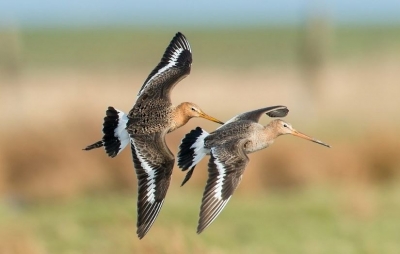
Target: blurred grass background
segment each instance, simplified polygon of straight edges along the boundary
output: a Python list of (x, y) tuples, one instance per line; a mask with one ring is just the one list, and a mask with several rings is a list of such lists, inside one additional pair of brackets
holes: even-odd
[[(163, 209), (148, 235), (140, 242), (136, 236), (136, 182), (130, 152), (125, 151), (112, 160), (101, 151), (83, 152), (82, 148), (101, 138), (102, 119), (107, 105), (128, 112), (134, 102), (137, 92), (150, 71), (154, 68), (172, 37), (177, 32), (176, 28), (150, 29), (126, 28), (29, 28), (9, 27), (0, 31), (0, 105), (3, 110), (0, 133), (0, 253), (312, 253), (399, 253), (400, 211), (400, 140), (399, 136), (400, 88), (400, 25), (337, 26), (320, 17), (309, 19), (299, 26), (259, 26), (243, 28), (180, 28), (190, 41), (194, 60), (191, 74), (176, 87), (172, 96), (174, 102), (193, 101), (202, 107), (204, 111), (224, 121), (241, 112), (270, 105), (286, 105), (290, 110), (287, 120), (297, 129), (334, 146), (330, 150), (292, 137), (280, 137), (271, 148), (251, 155), (242, 183), (233, 198), (215, 222), (199, 236), (195, 232), (202, 191), (205, 184), (207, 160), (202, 161), (190, 182), (184, 187), (179, 187), (184, 175), (176, 166), (170, 189)], [(195, 119), (166, 138), (170, 148), (175, 154), (183, 135), (199, 125), (211, 132), (217, 125)], [(270, 120), (264, 117), (261, 121), (265, 125)]]

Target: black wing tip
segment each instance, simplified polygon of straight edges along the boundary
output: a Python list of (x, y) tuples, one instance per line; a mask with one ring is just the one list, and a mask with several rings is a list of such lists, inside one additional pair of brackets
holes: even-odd
[(289, 109), (285, 106), (275, 106), (276, 109), (274, 109), (268, 112), (266, 112), (266, 116), (267, 115), (270, 117), (283, 117), (287, 116), (288, 112), (289, 114)]
[(196, 233), (199, 234), (201, 234), (203, 232), (204, 228), (197, 228), (197, 229)]
[[(171, 62), (174, 62), (174, 66), (180, 68), (190, 68), (192, 61), (192, 57), (190, 44), (186, 38), (182, 33), (178, 32), (173, 38), (166, 49), (161, 60), (159, 64), (153, 72), (158, 70), (167, 65)], [(180, 48), (183, 51), (179, 51)]]
[(196, 232), (197, 234), (201, 234), (210, 224), (211, 223), (204, 223), (206, 222), (202, 221), (202, 218), (200, 217), (197, 228)]
[(181, 171), (186, 171), (191, 166), (193, 162), (194, 152), (194, 148), (190, 147), (196, 142), (198, 137), (202, 135), (203, 131), (200, 127), (196, 127), (196, 128), (187, 133), (184, 138), (183, 138), (179, 147), (178, 158), (178, 166), (183, 170)]
[(200, 216), (197, 229), (197, 234), (198, 234), (202, 233), (205, 229), (209, 227), (221, 213), (225, 207), (229, 199), (228, 200), (216, 201), (218, 202), (210, 207), (203, 211), (205, 203), (202, 203), (201, 211), (200, 212)]
[[(164, 200), (160, 201), (157, 201), (152, 204), (145, 202), (146, 205), (142, 206), (138, 206), (138, 215), (137, 226), (137, 230), (136, 232), (139, 239), (142, 239), (149, 231), (154, 223), (160, 212), (162, 207), (163, 203)], [(140, 212), (142, 211), (146, 211), (144, 213)]]
[(186, 40), (186, 38), (182, 32), (178, 31), (173, 38), (172, 41), (182, 38), (182, 39)]
[(146, 235), (149, 230), (149, 229), (144, 228), (142, 227), (143, 228), (138, 228), (137, 231), (137, 235), (139, 239), (139, 240), (143, 239), (145, 235)]
[(141, 229), (140, 232), (138, 228), (137, 235), (139, 240), (143, 239), (146, 234), (147, 234), (148, 230), (147, 231), (143, 231), (143, 233)]
[(207, 218), (201, 218), (200, 216), (199, 222), (198, 224), (196, 233), (199, 234), (201, 234), (205, 229), (211, 225), (214, 220), (219, 214), (218, 212), (218, 214), (214, 216), (215, 217), (210, 219), (204, 220), (206, 221), (202, 220)]
[(210, 226), (211, 223), (199, 223), (196, 231), (197, 234), (201, 234), (208, 226)]
[(154, 220), (149, 223), (144, 224), (140, 225), (137, 226), (137, 232), (136, 230), (137, 235), (140, 240), (144, 238), (149, 231), (151, 227), (155, 220), (155, 217)]
[(169, 47), (177, 44), (179, 45), (177, 46), (187, 50), (191, 52), (191, 48), (189, 43), (186, 37), (183, 33), (179, 32), (177, 32), (171, 41)]

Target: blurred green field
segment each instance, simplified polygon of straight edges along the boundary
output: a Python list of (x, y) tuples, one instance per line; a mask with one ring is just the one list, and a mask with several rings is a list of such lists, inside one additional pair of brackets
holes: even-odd
[[(303, 61), (304, 54), (312, 55), (319, 51), (320, 46), (325, 47), (326, 54), (334, 60), (339, 59), (365, 58), (380, 52), (399, 52), (400, 44), (400, 26), (364, 27), (335, 27), (322, 21), (316, 24), (306, 24), (302, 27), (273, 27), (237, 29), (179, 29), (191, 40), (194, 57), (194, 67), (221, 67), (226, 68), (239, 67), (248, 69), (265, 64), (272, 64), (276, 66)], [(145, 30), (125, 28), (102, 28), (104, 29), (58, 30), (54, 29), (36, 30), (19, 30), (11, 31), (11, 36), (15, 36), (21, 41), (18, 55), (22, 53), (21, 61), (28, 67), (40, 66), (44, 67), (67, 66), (92, 68), (104, 66), (111, 68), (141, 68), (146, 69), (153, 68), (154, 62), (159, 60), (161, 52), (177, 29), (173, 28)], [(314, 40), (323, 45), (308, 45), (310, 39)], [(8, 38), (10, 33), (3, 31), (0, 36)]]
[[(135, 196), (106, 194), (80, 198), (71, 202), (42, 203), (23, 206), (13, 206), (16, 211), (11, 211), (9, 207), (1, 206), (0, 253), (29, 253), (22, 250), (37, 250), (33, 253), (191, 253), (318, 253), (325, 254), (377, 253), (397, 254), (400, 249), (398, 234), (400, 230), (400, 191), (399, 187), (389, 188), (368, 188), (340, 190), (328, 189), (309, 189), (297, 192), (280, 192), (261, 193), (250, 199), (242, 195), (235, 195), (215, 222), (199, 236), (195, 232), (201, 193), (190, 190), (191, 186), (185, 186), (185, 190), (172, 188), (160, 215), (149, 234), (142, 240), (137, 239), (135, 233)], [(22, 251), (11, 252), (18, 249)]]

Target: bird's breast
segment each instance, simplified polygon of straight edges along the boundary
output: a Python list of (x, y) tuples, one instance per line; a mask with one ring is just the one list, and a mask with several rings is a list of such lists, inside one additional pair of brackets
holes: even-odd
[(249, 140), (245, 145), (245, 149), (246, 153), (252, 153), (266, 148), (273, 143), (273, 140), (266, 140), (263, 136), (257, 135), (252, 135)]

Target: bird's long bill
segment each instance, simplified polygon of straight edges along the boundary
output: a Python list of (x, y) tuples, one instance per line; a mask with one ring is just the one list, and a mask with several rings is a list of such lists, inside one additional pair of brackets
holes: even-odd
[(316, 143), (327, 147), (330, 148), (331, 146), (311, 137), (304, 134), (296, 130), (293, 130), (293, 132), (291, 134), (304, 139), (311, 141)]
[(208, 120), (221, 124), (223, 124), (225, 123), (219, 120), (204, 113), (201, 113), (200, 116), (201, 117)]

